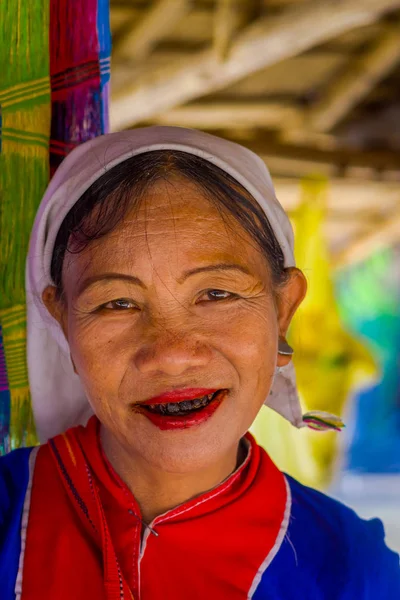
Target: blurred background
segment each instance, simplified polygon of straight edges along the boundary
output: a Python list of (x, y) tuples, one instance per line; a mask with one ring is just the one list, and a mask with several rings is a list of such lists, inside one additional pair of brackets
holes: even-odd
[[(280, 467), (307, 484), (320, 488), (354, 507), (363, 517), (380, 516), (386, 525), (388, 545), (400, 551), (400, 80), (400, 0), (110, 0), (77, 0), (69, 7), (61, 0), (46, 0), (40, 9), (49, 8), (49, 20), (41, 23), (43, 37), (28, 31), (23, 40), (32, 56), (42, 55), (40, 66), (15, 69), (22, 50), (3, 52), (4, 81), (0, 85), (3, 126), (3, 157), (30, 152), (14, 146), (22, 141), (11, 132), (18, 127), (40, 132), (50, 141), (42, 160), (50, 155), (49, 166), (37, 188), (36, 205), (52, 171), (73, 146), (100, 133), (153, 124), (175, 125), (201, 129), (246, 145), (262, 157), (271, 171), (279, 199), (291, 217), (296, 233), (296, 258), (309, 280), (309, 294), (290, 331), (299, 386), (305, 410), (321, 409), (343, 416), (347, 426), (340, 434), (295, 430), (268, 409), (262, 411), (252, 430)], [(12, 373), (14, 356), (7, 340), (8, 312), (23, 301), (21, 294), (4, 293), (0, 306), (4, 351), (0, 358), (1, 441), (4, 452), (34, 438), (27, 383), (19, 385)], [(49, 82), (34, 113), (22, 100), (7, 103), (9, 90), (38, 79)], [(11, 36), (18, 16), (11, 0), (2, 19), (5, 39)], [(36, 22), (38, 7), (23, 7), (29, 22)], [(110, 34), (112, 38), (110, 87)]]

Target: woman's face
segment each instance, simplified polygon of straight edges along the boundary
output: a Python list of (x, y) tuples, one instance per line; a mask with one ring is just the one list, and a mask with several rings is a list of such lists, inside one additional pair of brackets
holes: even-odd
[[(172, 472), (184, 472), (206, 467), (233, 449), (252, 423), (269, 392), (278, 358), (277, 349), (279, 335), (285, 334), (291, 317), (305, 291), (303, 276), (295, 269), (278, 299), (274, 297), (268, 265), (252, 239), (241, 229), (233, 218), (219, 213), (197, 186), (176, 176), (170, 182), (162, 181), (153, 186), (141, 203), (140, 208), (128, 216), (112, 233), (88, 246), (81, 254), (66, 254), (63, 269), (65, 304), (57, 303), (49, 289), (43, 294), (47, 305), (60, 321), (69, 343), (71, 356), (92, 407), (106, 430), (127, 452), (139, 456), (151, 465)], [(179, 394), (166, 399), (176, 412), (176, 399), (183, 400), (187, 389), (199, 391), (198, 396), (209, 390), (222, 390), (209, 405), (177, 417), (171, 414), (154, 416), (154, 409), (144, 408), (141, 403), (170, 392)], [(197, 393), (187, 392), (191, 399)]]

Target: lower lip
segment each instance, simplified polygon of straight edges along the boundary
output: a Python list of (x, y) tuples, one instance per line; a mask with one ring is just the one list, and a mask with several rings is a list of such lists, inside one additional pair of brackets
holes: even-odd
[(151, 413), (145, 409), (139, 409), (140, 413), (147, 417), (155, 426), (162, 430), (168, 430), (187, 429), (201, 424), (208, 420), (215, 412), (220, 405), (227, 394), (227, 392), (223, 391), (204, 408), (198, 411), (182, 416), (168, 416)]

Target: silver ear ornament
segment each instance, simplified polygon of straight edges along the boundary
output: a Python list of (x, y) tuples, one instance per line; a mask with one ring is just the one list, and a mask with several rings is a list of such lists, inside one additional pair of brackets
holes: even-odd
[(293, 356), (294, 352), (293, 348), (288, 344), (286, 340), (282, 339), (279, 340), (278, 349), (278, 353), (282, 355), (289, 356)]

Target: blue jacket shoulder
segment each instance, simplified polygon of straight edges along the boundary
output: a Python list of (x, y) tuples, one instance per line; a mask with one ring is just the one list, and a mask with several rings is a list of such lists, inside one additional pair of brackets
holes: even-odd
[(387, 548), (384, 541), (384, 529), (380, 519), (362, 520), (353, 510), (320, 492), (304, 486), (292, 478), (287, 476), (291, 494), (291, 512), (287, 532), (283, 542), (273, 561), (265, 572), (253, 600), (294, 598), (298, 597), (316, 600), (353, 600), (357, 598), (364, 600), (393, 600), (400, 597), (400, 568), (398, 555)]
[(21, 545), (20, 531), (25, 497), (29, 479), (29, 458), (32, 448), (24, 448), (12, 452), (0, 458), (0, 579), (1, 599), (10, 600), (15, 598), (14, 590), (18, 567)]
[(0, 532), (9, 519), (9, 514), (15, 504), (18, 500), (23, 502), (29, 479), (29, 458), (32, 448), (24, 448), (13, 451), (4, 456), (0, 456)]

